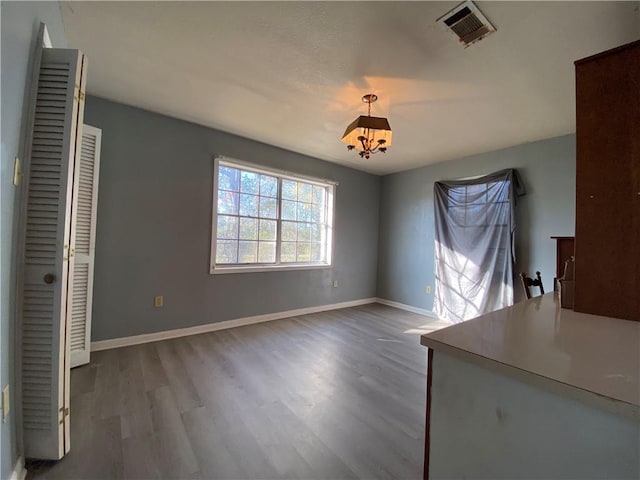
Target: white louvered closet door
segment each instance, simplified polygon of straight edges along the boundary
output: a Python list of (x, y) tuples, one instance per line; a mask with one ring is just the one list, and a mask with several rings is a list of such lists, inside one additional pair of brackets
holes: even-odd
[(71, 231), (71, 213), (75, 156), (79, 142), (84, 106), (84, 55), (77, 50), (43, 49), (38, 76), (26, 192), (26, 217), (24, 225), (24, 248), (19, 289), (20, 295), (23, 441), (25, 458), (60, 459), (69, 449), (69, 331), (66, 320), (67, 295), (72, 293), (72, 273), (69, 268)]
[(75, 232), (72, 244), (73, 258), (73, 291), (69, 301), (68, 321), (71, 329), (70, 340), (71, 368), (89, 363), (90, 357), (90, 338), (96, 225), (100, 152), (101, 140), (101, 130), (88, 125), (83, 125), (82, 142), (79, 160), (76, 164), (74, 191), (77, 187), (77, 197), (73, 204), (73, 216), (74, 224), (71, 229)]

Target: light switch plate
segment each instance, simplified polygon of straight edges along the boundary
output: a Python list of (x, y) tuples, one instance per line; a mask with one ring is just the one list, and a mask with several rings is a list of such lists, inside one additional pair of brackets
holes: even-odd
[(163, 306), (164, 301), (163, 296), (158, 296), (154, 297), (154, 307), (158, 308), (162, 308)]

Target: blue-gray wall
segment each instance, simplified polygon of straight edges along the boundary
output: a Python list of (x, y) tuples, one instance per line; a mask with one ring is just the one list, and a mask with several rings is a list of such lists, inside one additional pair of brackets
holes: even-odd
[[(428, 166), (383, 177), (381, 188), (377, 296), (416, 307), (431, 310), (433, 303), (433, 293), (426, 295), (426, 286), (434, 284), (434, 234), (433, 185), (435, 181), (472, 177), (508, 168), (518, 168), (528, 194), (519, 199), (516, 209), (516, 272), (540, 270), (547, 290), (552, 290), (555, 273), (555, 243), (549, 236), (573, 236), (575, 221), (575, 135), (567, 135), (488, 153)], [(523, 298), (520, 286), (516, 283), (516, 300)]]
[[(380, 178), (375, 176), (211, 129), (95, 97), (87, 97), (84, 122), (103, 130), (99, 189), (92, 336), (94, 341), (187, 327), (243, 317), (373, 297), (376, 291), (378, 221)], [(334, 269), (209, 275), (214, 153), (266, 166), (337, 181), (335, 219)], [(153, 308), (154, 295), (164, 295), (164, 308)], [(333, 279), (338, 280), (338, 288), (332, 288)]]
[(30, 56), (37, 34), (40, 22), (46, 23), (54, 47), (67, 47), (58, 2), (11, 2), (1, 1), (0, 6), (1, 28), (1, 68), (2, 74), (1, 95), (2, 99), (1, 112), (1, 209), (0, 236), (1, 245), (0, 308), (0, 341), (1, 385), (10, 384), (12, 393), (11, 403), (14, 407), (6, 422), (2, 423), (0, 430), (0, 478), (5, 479), (9, 477), (14, 467), (18, 454), (15, 414), (16, 399), (15, 395), (14, 350), (15, 320), (13, 314), (13, 295), (12, 277), (15, 266), (15, 259), (12, 254), (14, 242), (14, 217), (18, 200), (18, 189), (13, 186), (13, 159), (20, 154), (20, 136), (23, 117), (23, 106)]

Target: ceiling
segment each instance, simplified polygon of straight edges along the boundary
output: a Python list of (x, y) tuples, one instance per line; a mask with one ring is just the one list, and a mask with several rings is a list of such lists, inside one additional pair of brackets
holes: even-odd
[[(340, 164), (377, 174), (390, 173), (564, 134), (575, 131), (573, 61), (640, 38), (640, 2), (475, 2), (498, 32), (465, 50), (436, 20), (460, 2), (62, 2), (61, 6), (69, 47), (82, 49), (89, 59), (88, 90), (91, 94), (239, 135)], [(360, 97), (371, 92), (379, 95), (371, 115), (388, 117), (393, 131), (393, 144), (387, 153), (362, 159), (339, 141), (348, 123), (367, 110)]]

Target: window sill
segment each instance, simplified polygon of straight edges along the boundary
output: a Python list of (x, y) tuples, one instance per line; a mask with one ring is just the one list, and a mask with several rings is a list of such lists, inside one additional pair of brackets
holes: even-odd
[(214, 275), (223, 274), (248, 273), (270, 272), (281, 271), (312, 270), (325, 269), (330, 269), (334, 266), (330, 264), (318, 264), (316, 265), (284, 265), (262, 266), (242, 266), (220, 267), (211, 268), (210, 274)]

